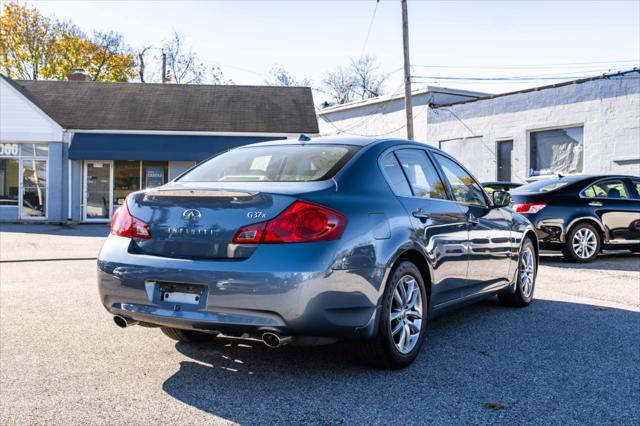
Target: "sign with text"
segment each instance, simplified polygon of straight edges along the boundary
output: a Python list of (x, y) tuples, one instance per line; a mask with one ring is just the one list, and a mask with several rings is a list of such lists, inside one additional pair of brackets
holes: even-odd
[(0, 143), (0, 156), (11, 157), (18, 157), (19, 155), (19, 145), (15, 143)]
[(161, 167), (150, 167), (146, 169), (146, 188), (151, 188), (163, 185), (164, 183), (164, 169)]

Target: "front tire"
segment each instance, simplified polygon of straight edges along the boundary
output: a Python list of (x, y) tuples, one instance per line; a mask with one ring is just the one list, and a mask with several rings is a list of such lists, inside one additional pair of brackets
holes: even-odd
[(601, 249), (602, 243), (600, 235), (594, 226), (586, 223), (580, 223), (571, 229), (566, 239), (566, 243), (562, 250), (565, 258), (573, 262), (580, 263), (588, 263), (595, 259)]
[(530, 238), (526, 237), (524, 241), (519, 255), (518, 268), (516, 280), (516, 287), (514, 292), (501, 293), (498, 296), (501, 303), (506, 306), (517, 307), (524, 307), (529, 305), (533, 298), (538, 263), (536, 257), (535, 247)]
[(215, 338), (217, 336), (213, 334), (201, 332), (190, 330), (185, 330), (165, 327), (161, 327), (161, 332), (168, 337), (174, 340), (186, 343), (200, 343), (207, 342)]
[(426, 289), (420, 271), (411, 261), (401, 261), (393, 270), (386, 283), (377, 337), (358, 346), (360, 357), (366, 363), (375, 367), (387, 369), (400, 369), (406, 367), (412, 363), (419, 353), (425, 338), (428, 309), (428, 301)]

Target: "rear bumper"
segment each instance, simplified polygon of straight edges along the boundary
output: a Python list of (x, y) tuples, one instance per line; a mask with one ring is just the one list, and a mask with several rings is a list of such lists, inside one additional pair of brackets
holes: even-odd
[[(173, 259), (129, 253), (130, 240), (110, 235), (100, 254), (98, 261), (98, 286), (102, 303), (109, 312), (135, 320), (160, 326), (235, 334), (273, 331), (288, 335), (348, 338), (367, 338), (375, 335), (377, 328), (377, 309), (385, 276), (384, 268), (365, 268), (346, 270), (331, 269), (334, 250), (331, 242), (283, 245), (277, 247), (259, 247), (249, 259), (222, 261)], [(203, 287), (203, 296), (198, 304), (178, 304), (160, 300), (159, 282), (185, 283)]]

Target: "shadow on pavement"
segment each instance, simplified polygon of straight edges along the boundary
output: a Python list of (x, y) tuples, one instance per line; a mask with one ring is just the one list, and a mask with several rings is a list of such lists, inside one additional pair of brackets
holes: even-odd
[(107, 237), (109, 233), (109, 224), (88, 224), (66, 225), (57, 225), (37, 223), (31, 223), (29, 224), (0, 224), (0, 232), (7, 233), (45, 234), (51, 235), (66, 236), (97, 237)]
[(605, 251), (599, 255), (596, 259), (589, 263), (575, 263), (567, 261), (560, 255), (556, 255), (544, 253), (540, 254), (540, 264), (546, 266), (566, 269), (597, 270), (640, 271), (640, 253), (633, 253), (629, 251)]
[[(213, 343), (201, 346), (178, 343), (176, 349), (191, 359), (180, 363), (179, 370), (163, 384), (164, 391), (178, 400), (204, 411), (241, 424), (268, 423), (311, 423), (316, 424), (357, 423), (475, 423), (504, 422), (637, 424), (640, 417), (640, 313), (610, 308), (599, 310), (592, 305), (536, 300), (527, 309), (508, 309), (492, 300), (444, 315), (430, 322), (427, 342), (415, 363), (409, 368), (399, 371), (375, 370), (358, 364), (343, 345), (308, 348), (287, 347), (276, 350), (265, 347), (262, 343), (220, 338)], [(504, 404), (504, 409), (493, 410), (484, 407), (488, 403)]]

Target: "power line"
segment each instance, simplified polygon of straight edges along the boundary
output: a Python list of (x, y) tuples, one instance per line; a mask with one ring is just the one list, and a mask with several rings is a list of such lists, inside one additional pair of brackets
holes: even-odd
[(494, 70), (499, 69), (534, 69), (538, 68), (541, 69), (560, 68), (583, 67), (589, 67), (604, 64), (614, 65), (619, 64), (638, 63), (639, 59), (635, 59), (631, 60), (607, 61), (562, 63), (548, 64), (524, 64), (502, 65), (481, 66), (479, 65), (466, 65), (462, 64), (452, 65), (451, 64), (445, 65), (412, 65), (413, 67), (420, 68), (454, 68), (477, 69), (490, 69)]
[(365, 39), (359, 58), (363, 58), (366, 48), (371, 32), (378, 6), (380, 0), (376, 0), (376, 2), (372, 16), (370, 20), (370, 21)]

